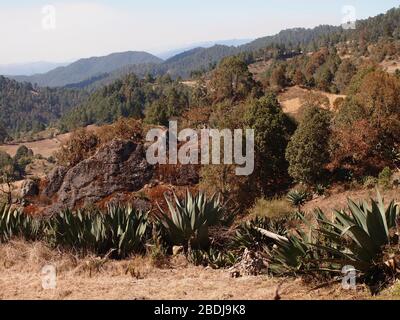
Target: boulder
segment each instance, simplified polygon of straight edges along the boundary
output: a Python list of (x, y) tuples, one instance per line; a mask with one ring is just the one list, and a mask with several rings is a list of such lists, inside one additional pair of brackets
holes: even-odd
[(58, 166), (51, 171), (47, 178), (48, 183), (46, 187), (43, 192), (44, 195), (50, 198), (52, 198), (59, 190), (60, 189), (63, 182), (65, 176), (68, 171), (68, 169), (67, 168), (62, 166)]
[(55, 195), (57, 202), (51, 209), (58, 210), (61, 208), (68, 208), (72, 209), (90, 204), (94, 204), (104, 199), (120, 193), (137, 191), (141, 189), (151, 180), (153, 173), (152, 166), (147, 163), (144, 146), (131, 141), (119, 140), (115, 140), (100, 148), (98, 152), (92, 157), (81, 162), (68, 170), (62, 167), (57, 168), (48, 176), (48, 185), (44, 193), (51, 198)]
[(39, 186), (38, 182), (30, 179), (24, 181), (21, 187), (21, 198), (32, 197), (37, 196), (39, 193)]

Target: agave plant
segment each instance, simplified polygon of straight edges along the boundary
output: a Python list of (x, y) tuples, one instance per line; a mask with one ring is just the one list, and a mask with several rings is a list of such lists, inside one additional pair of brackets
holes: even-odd
[(283, 236), (287, 236), (287, 224), (288, 220), (286, 218), (280, 219), (271, 219), (267, 217), (257, 217), (250, 221), (244, 223), (239, 226), (236, 231), (236, 234), (233, 239), (232, 243), (232, 247), (238, 249), (261, 250), (265, 246), (273, 247), (274, 241), (268, 237), (264, 236), (258, 229), (268, 230), (276, 234)]
[(91, 250), (95, 250), (96, 246), (96, 243), (100, 242), (105, 236), (105, 231), (102, 231), (103, 225), (99, 213), (87, 212), (79, 210), (76, 213), (70, 210), (66, 210), (55, 215), (48, 221), (47, 234), (48, 240), (55, 245), (78, 249)]
[(105, 221), (104, 221), (106, 232), (106, 238), (105, 240), (109, 242), (111, 247), (116, 249), (119, 257), (124, 258), (133, 252), (137, 252), (143, 249), (147, 234), (148, 236), (149, 224), (148, 213), (134, 210), (132, 207), (110, 206), (107, 213), (104, 217)]
[(227, 268), (234, 266), (240, 260), (240, 256), (232, 252), (225, 252), (217, 250), (211, 248), (207, 251), (201, 250), (192, 250), (188, 253), (187, 258), (189, 262), (197, 266), (201, 265), (205, 267), (209, 266), (214, 269)]
[(158, 206), (161, 213), (160, 221), (165, 229), (169, 242), (173, 245), (181, 245), (186, 248), (190, 247), (198, 249), (203, 249), (209, 247), (209, 238), (208, 227), (218, 224), (223, 215), (224, 209), (219, 197), (213, 196), (209, 199), (204, 193), (200, 192), (194, 196), (188, 190), (186, 196), (181, 202), (174, 192), (174, 202), (171, 202), (166, 195), (165, 197), (168, 207), (168, 213)]
[(308, 198), (309, 198), (309, 193), (305, 192), (307, 191), (292, 190), (294, 191), (290, 191), (287, 196), (288, 201), (295, 207), (298, 208), (298, 211), (301, 211), (301, 207), (306, 203)]
[(335, 220), (332, 223), (320, 209), (316, 211), (319, 227), (317, 231), (331, 241), (331, 246), (319, 246), (337, 257), (336, 261), (342, 266), (350, 264), (366, 275), (380, 263), (380, 258), (385, 246), (398, 244), (398, 238), (394, 237), (392, 232), (396, 227), (396, 222), (399, 216), (399, 206), (392, 201), (385, 209), (384, 201), (378, 192), (377, 201), (371, 199), (371, 206), (366, 202), (358, 204), (349, 199), (348, 202), (348, 212), (344, 211), (334, 211)]
[(3, 205), (0, 209), (0, 241), (4, 242), (9, 240), (13, 237), (21, 236), (27, 240), (36, 240), (40, 238), (42, 234), (42, 221), (22, 212), (21, 210), (14, 209), (7, 205)]
[(295, 234), (288, 234), (286, 237), (261, 228), (256, 228), (260, 233), (266, 237), (274, 241), (275, 245), (271, 248), (270, 246), (263, 246), (270, 259), (270, 271), (275, 274), (283, 275), (288, 274), (294, 274), (307, 272), (315, 269), (315, 262), (320, 258), (320, 254), (313, 245), (314, 239), (311, 231), (308, 233), (298, 230), (297, 230)]
[(334, 211), (334, 221), (330, 220), (320, 209), (316, 210), (317, 227), (313, 227), (303, 216), (303, 220), (310, 229), (309, 235), (297, 230), (298, 234), (284, 237), (260, 228), (259, 232), (275, 241), (276, 247), (269, 251), (273, 268), (279, 273), (298, 271), (308, 271), (313, 270), (326, 271), (332, 273), (340, 273), (343, 267), (347, 265), (356, 268), (372, 290), (379, 290), (387, 280), (386, 274), (392, 277), (396, 270), (388, 270), (389, 261), (383, 261), (384, 251), (387, 246), (396, 247), (399, 243), (399, 237), (395, 235), (396, 222), (399, 218), (399, 206), (392, 201), (386, 208), (379, 192), (377, 201), (371, 199), (371, 206), (366, 201), (358, 204), (348, 199), (348, 210)]
[(48, 235), (49, 239), (54, 245), (58, 245), (85, 251), (89, 251), (101, 254), (107, 254), (113, 251), (112, 255), (119, 258), (123, 258), (132, 253), (143, 249), (149, 225), (148, 220), (148, 213), (139, 212), (130, 207), (110, 206), (104, 213), (97, 210), (88, 212), (84, 211), (73, 212), (68, 210), (52, 217), (48, 223)]

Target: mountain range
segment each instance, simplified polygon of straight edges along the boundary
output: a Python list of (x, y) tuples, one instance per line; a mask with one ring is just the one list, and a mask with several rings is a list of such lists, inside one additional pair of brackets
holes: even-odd
[(114, 53), (107, 56), (81, 59), (67, 66), (62, 66), (43, 74), (38, 74), (30, 76), (11, 76), (12, 79), (22, 82), (28, 82), (36, 84), (40, 86), (58, 87), (62, 87), (73, 83), (77, 83), (105, 73), (108, 73), (128, 65), (144, 64), (149, 63), (162, 63), (161, 59), (155, 56), (145, 52), (130, 52)]
[(91, 90), (96, 89), (130, 73), (134, 73), (140, 77), (150, 73), (154, 76), (168, 74), (174, 78), (180, 77), (188, 78), (193, 71), (207, 71), (227, 56), (242, 54), (252, 55), (256, 52), (271, 47), (278, 49), (293, 50), (313, 51), (322, 46), (329, 46), (342, 41), (357, 40), (361, 35), (375, 41), (389, 30), (397, 30), (397, 24), (393, 24), (393, 16), (397, 17), (399, 9), (393, 9), (384, 14), (364, 20), (357, 21), (357, 28), (353, 30), (347, 30), (339, 26), (322, 25), (311, 29), (301, 28), (295, 28), (282, 31), (276, 35), (263, 37), (238, 46), (216, 45), (209, 47), (197, 47), (177, 54), (165, 60), (145, 52), (130, 52), (116, 53), (103, 57), (96, 57), (79, 60), (67, 66), (57, 68), (46, 73), (29, 76), (15, 76), (9, 77), (15, 80), (50, 87), (65, 87), (77, 89), (85, 88)]
[(46, 73), (27, 76), (9, 76), (9, 78), (22, 82), (28, 82), (42, 86), (55, 87), (84, 88), (95, 89), (129, 73), (136, 73), (139, 77), (149, 73), (154, 75), (169, 74), (173, 77), (189, 77), (192, 71), (206, 70), (228, 56), (259, 50), (273, 44), (290, 45), (294, 44), (305, 46), (325, 35), (337, 32), (341, 27), (325, 26), (320, 26), (313, 29), (300, 28), (285, 30), (276, 35), (260, 38), (250, 42), (243, 40), (231, 40), (224, 43), (233, 44), (246, 43), (239, 46), (219, 44), (208, 47), (211, 43), (205, 43), (206, 47), (197, 47), (177, 54), (165, 60), (146, 52), (131, 52), (116, 53), (102, 57), (94, 57), (79, 60), (67, 66), (59, 67)]
[(193, 49), (201, 47), (204, 48), (209, 48), (218, 45), (233, 46), (238, 47), (238, 46), (246, 44), (254, 40), (255, 39), (232, 39), (230, 40), (208, 41), (195, 43), (178, 48), (160, 52), (159, 53), (155, 53), (156, 56), (164, 60), (166, 60), (186, 51), (189, 51)]

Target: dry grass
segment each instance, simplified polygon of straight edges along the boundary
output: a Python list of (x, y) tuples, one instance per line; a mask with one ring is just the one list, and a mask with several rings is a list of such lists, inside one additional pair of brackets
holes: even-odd
[[(58, 150), (62, 144), (69, 140), (71, 133), (64, 134), (60, 134), (53, 138), (44, 139), (36, 141), (12, 144), (8, 144), (0, 145), (0, 150), (7, 152), (9, 155), (14, 156), (18, 148), (22, 145), (24, 145), (30, 149), (32, 149), (35, 155), (39, 154), (47, 158), (53, 156), (54, 152)], [(97, 126), (91, 125), (86, 128), (90, 131), (97, 131)]]
[(293, 213), (294, 209), (286, 199), (276, 199), (268, 200), (261, 198), (263, 199), (258, 199), (256, 203), (249, 213), (250, 218), (260, 217), (275, 218), (281, 218), (286, 217)]
[[(316, 208), (320, 208), (327, 213), (328, 213), (336, 209), (341, 210), (339, 209), (347, 208), (347, 204), (349, 198), (356, 202), (371, 199), (371, 198), (375, 199), (377, 194), (375, 189), (368, 190), (330, 190), (331, 195), (326, 197), (319, 197), (307, 203), (304, 208), (304, 211), (308, 212), (312, 212)], [(385, 202), (389, 202), (393, 200), (400, 203), (400, 194), (398, 189), (390, 190), (380, 191), (382, 196), (385, 200)]]
[[(279, 279), (263, 276), (253, 277), (231, 278), (228, 270), (214, 270), (190, 266), (184, 257), (178, 256), (171, 259), (169, 267), (160, 269), (155, 266), (150, 257), (135, 257), (131, 259), (122, 261), (112, 261), (95, 257), (80, 258), (72, 253), (65, 253), (53, 250), (41, 243), (28, 243), (20, 241), (0, 245), (0, 299), (117, 299), (121, 300), (148, 299), (230, 300), (241, 299), (270, 300), (274, 298), (276, 289), (280, 283), (284, 283), (280, 292), (282, 299), (300, 300), (307, 299), (317, 300), (322, 299), (365, 299), (369, 298), (368, 292), (361, 286), (358, 291), (344, 291), (338, 286), (333, 286), (313, 291), (299, 279)], [(53, 290), (43, 290), (41, 283), (41, 268), (46, 265), (54, 265), (57, 269), (57, 288)]]
[(294, 86), (287, 89), (286, 91), (279, 95), (279, 100), (283, 108), (284, 112), (290, 114), (294, 116), (298, 115), (301, 110), (304, 103), (309, 98), (310, 94), (326, 97), (329, 102), (329, 107), (331, 110), (334, 109), (334, 104), (337, 98), (344, 98), (347, 96), (332, 94), (316, 90), (310, 90), (304, 89), (298, 86)]

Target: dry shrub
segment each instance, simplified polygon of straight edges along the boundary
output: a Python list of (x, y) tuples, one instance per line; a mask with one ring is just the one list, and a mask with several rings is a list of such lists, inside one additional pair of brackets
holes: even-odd
[(134, 142), (139, 143), (143, 141), (143, 126), (141, 121), (134, 119), (120, 118), (118, 121), (111, 125), (107, 125), (102, 127), (97, 130), (97, 134), (99, 138), (101, 145), (105, 144), (115, 139), (129, 140)]
[(328, 167), (332, 172), (342, 167), (355, 173), (356, 176), (362, 176), (366, 174), (377, 173), (381, 171), (388, 164), (377, 149), (376, 147), (379, 143), (379, 132), (376, 128), (372, 126), (370, 122), (366, 120), (352, 122), (352, 126), (348, 126), (343, 128), (336, 128), (333, 132), (331, 140), (331, 162)]
[(73, 132), (69, 140), (62, 145), (59, 151), (56, 152), (55, 155), (58, 163), (65, 166), (74, 166), (93, 155), (96, 151), (98, 147), (100, 142), (98, 137), (95, 133), (84, 128), (82, 128)]
[(60, 253), (52, 249), (42, 242), (36, 242), (32, 243), (21, 240), (14, 240), (0, 246), (0, 268), (21, 270), (30, 270), (35, 269), (40, 270), (44, 265), (52, 264), (61, 259)]
[(76, 165), (82, 161), (94, 155), (100, 147), (115, 139), (129, 140), (138, 143), (143, 142), (143, 127), (141, 121), (133, 119), (126, 119), (122, 118), (112, 125), (107, 125), (97, 129), (95, 132), (86, 128), (80, 128), (73, 132), (69, 140), (62, 145), (59, 151), (55, 153), (58, 164), (65, 166), (71, 167)]
[(210, 116), (212, 112), (212, 108), (210, 107), (195, 107), (197, 108), (192, 108), (189, 110), (183, 113), (180, 120), (180, 124), (182, 128), (182, 129), (189, 128), (196, 128), (200, 129), (205, 127), (208, 125)]
[(335, 111), (339, 111), (345, 101), (345, 99), (341, 97), (337, 98), (336, 98), (333, 104), (333, 110)]
[(250, 211), (250, 216), (253, 218), (259, 217), (276, 218), (282, 218), (287, 217), (293, 213), (294, 209), (286, 199), (275, 199), (269, 200), (262, 198), (258, 199), (256, 203)]
[(330, 102), (327, 96), (317, 92), (310, 92), (306, 94), (301, 98), (301, 107), (299, 111), (300, 116), (302, 119), (302, 117), (305, 113), (307, 109), (313, 106), (321, 107), (321, 108), (329, 110), (330, 108)]
[(200, 173), (200, 180), (199, 189), (210, 195), (215, 194), (220, 194), (223, 198), (223, 200), (229, 203), (232, 207), (243, 208), (250, 206), (254, 203), (255, 192), (254, 191), (254, 182), (252, 185), (249, 178), (244, 176), (237, 176), (235, 170), (237, 166), (231, 165), (211, 165), (209, 166), (202, 166)]

